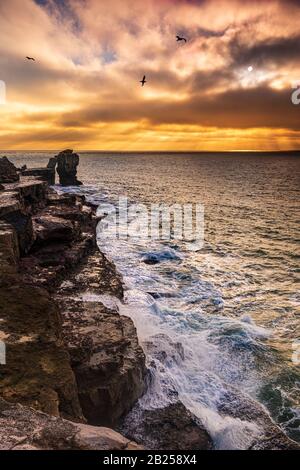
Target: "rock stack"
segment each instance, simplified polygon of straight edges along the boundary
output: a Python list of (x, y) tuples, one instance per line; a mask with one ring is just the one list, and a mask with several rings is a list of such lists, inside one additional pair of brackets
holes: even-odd
[[(58, 154), (57, 156), (50, 158), (47, 167), (41, 168), (26, 168), (21, 170), (21, 174), (24, 176), (32, 176), (36, 177), (45, 181), (50, 185), (55, 185), (55, 170), (57, 171), (59, 178), (59, 183), (63, 186), (77, 186), (82, 184), (77, 178), (77, 169), (79, 162), (79, 155), (75, 153), (70, 149), (66, 149)], [(1, 174), (1, 168), (0, 170), (0, 176)], [(0, 177), (0, 183), (1, 181), (1, 175)], [(7, 167), (6, 170), (7, 173)]]
[[(57, 162), (57, 172), (59, 176), (60, 184), (63, 186), (77, 186), (82, 184), (77, 178), (77, 167), (79, 163), (79, 155), (75, 153), (74, 154), (72, 149), (68, 149), (61, 152), (55, 157)], [(50, 159), (48, 165), (55, 165), (54, 159)]]

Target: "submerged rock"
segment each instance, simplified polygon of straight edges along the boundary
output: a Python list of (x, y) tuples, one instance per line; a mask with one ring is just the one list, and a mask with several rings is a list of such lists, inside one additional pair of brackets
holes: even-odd
[(147, 252), (142, 255), (141, 261), (149, 265), (154, 265), (164, 261), (176, 260), (180, 260), (180, 258), (176, 253), (174, 250), (161, 250), (163, 251), (153, 252)]
[(138, 405), (134, 408), (124, 420), (121, 430), (128, 438), (133, 439), (147, 448), (153, 450), (208, 450), (213, 448), (212, 440), (199, 419), (186, 409), (186, 408), (179, 400), (162, 408), (156, 409), (145, 409)]
[(74, 186), (83, 184), (76, 178), (77, 172), (77, 167), (79, 163), (79, 155), (75, 153), (74, 154), (72, 150), (68, 149), (59, 153), (56, 158), (57, 160), (57, 171), (59, 176), (60, 184), (63, 186)]
[(17, 169), (5, 156), (1, 158), (0, 159), (0, 183), (12, 183), (18, 181), (19, 181), (19, 175), (17, 171)]

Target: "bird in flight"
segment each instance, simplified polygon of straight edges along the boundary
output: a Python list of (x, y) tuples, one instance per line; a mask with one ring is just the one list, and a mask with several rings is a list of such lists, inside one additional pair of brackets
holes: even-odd
[(143, 85), (141, 86), (144, 86), (146, 82), (146, 76), (144, 75), (142, 80), (139, 82)]
[(177, 42), (184, 41), (186, 43), (187, 42), (186, 38), (182, 37), (181, 37), (177, 35), (176, 38)]
[(35, 59), (31, 57), (27, 56), (26, 55), (26, 59), (29, 60), (35, 61)]

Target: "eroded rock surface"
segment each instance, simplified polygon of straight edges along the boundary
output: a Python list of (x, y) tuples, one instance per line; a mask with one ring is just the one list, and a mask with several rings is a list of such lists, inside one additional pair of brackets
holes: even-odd
[[(5, 184), (5, 189), (0, 195), (0, 335), (7, 347), (7, 362), (0, 369), (0, 396), (11, 403), (19, 403), (50, 415), (84, 423), (88, 420), (96, 424), (114, 425), (122, 414), (126, 413), (144, 391), (145, 357), (138, 343), (136, 332), (131, 319), (120, 316), (116, 309), (107, 309), (101, 301), (93, 303), (82, 302), (81, 295), (93, 289), (97, 295), (104, 293), (121, 299), (123, 294), (122, 281), (113, 264), (98, 251), (95, 241), (97, 219), (93, 207), (87, 205), (84, 197), (69, 195), (60, 195), (49, 189), (46, 183), (31, 177), (22, 176), (20, 182)], [(33, 442), (25, 441), (25, 447), (36, 446)], [(68, 283), (74, 287), (72, 293), (65, 287)], [(93, 433), (97, 437), (96, 429)]]
[(72, 364), (77, 380), (80, 404), (89, 423), (108, 426), (115, 426), (122, 415), (128, 412), (133, 405), (145, 390), (145, 382), (146, 370), (144, 353), (138, 342), (136, 330), (131, 318), (120, 316), (116, 308), (108, 308), (101, 301), (101, 296), (106, 295), (116, 298), (122, 298), (123, 290), (121, 279), (109, 261), (100, 252), (95, 252), (87, 261), (80, 271), (69, 278), (69, 283), (63, 283), (57, 294), (56, 298), (60, 305), (64, 322), (63, 327), (66, 344), (71, 357)]
[(0, 158), (0, 183), (11, 183), (15, 182), (19, 180), (19, 175), (15, 166), (14, 166), (5, 156)]
[(11, 404), (0, 398), (0, 450), (106, 450), (140, 450), (143, 448), (111, 429), (75, 423), (59, 418), (50, 416), (19, 404)]
[(47, 182), (50, 186), (55, 184), (55, 168), (33, 168), (27, 169), (27, 168), (23, 170), (22, 171), (22, 175), (27, 176), (33, 176), (37, 178)]
[(153, 409), (145, 409), (137, 404), (125, 419), (121, 428), (121, 432), (125, 434), (128, 438), (133, 439), (137, 442), (144, 445), (146, 448), (156, 450), (209, 450), (213, 448), (212, 440), (199, 419), (194, 416), (180, 401), (168, 405), (163, 408)]
[(55, 169), (55, 168), (57, 164), (57, 157), (51, 157), (48, 162), (47, 167), (49, 169)]
[(16, 183), (5, 184), (5, 191), (0, 192), (0, 219), (6, 222), (15, 229), (18, 240), (20, 252), (22, 254), (26, 254), (30, 249), (34, 241), (34, 236), (32, 222), (32, 215), (43, 208), (46, 204), (47, 185), (45, 182), (29, 177), (24, 177)]
[(59, 176), (60, 184), (63, 186), (75, 186), (83, 184), (77, 179), (77, 167), (79, 163), (79, 156), (71, 150), (67, 149), (59, 153), (56, 158), (57, 160), (57, 171)]

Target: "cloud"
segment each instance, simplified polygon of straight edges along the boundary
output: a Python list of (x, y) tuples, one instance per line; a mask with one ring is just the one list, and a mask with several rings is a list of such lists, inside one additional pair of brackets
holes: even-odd
[[(121, 144), (129, 148), (140, 147), (142, 138), (153, 149), (149, 136), (160, 145), (179, 145), (183, 148), (204, 144), (199, 136), (206, 135), (205, 145), (213, 146), (214, 142), (218, 150), (232, 145), (232, 134), (239, 136), (240, 141), (234, 143), (239, 149), (249, 145), (274, 148), (281, 138), (283, 148), (300, 146), (299, 108), (291, 104), (291, 83), (300, 79), (298, 5), (295, 1), (182, 0), (112, 0), (108, 3), (95, 0), (12, 0), (0, 3), (0, 78), (6, 82), (8, 103), (0, 108), (0, 148), (24, 145), (25, 148), (61, 147), (72, 142), (81, 147), (118, 148)], [(187, 44), (176, 43), (175, 34), (184, 34), (188, 39)], [(143, 89), (138, 82), (145, 73), (148, 83)], [(36, 63), (25, 61), (26, 54), (37, 58)], [(253, 66), (253, 72), (248, 72), (248, 65)]]
[(300, 65), (300, 35), (290, 37), (270, 38), (264, 41), (249, 46), (246, 44), (241, 44), (238, 42), (233, 41), (231, 45), (231, 51), (234, 64), (239, 65), (254, 64), (257, 66), (266, 66), (266, 64), (277, 67), (283, 64), (287, 65), (290, 63)]
[[(192, 124), (202, 126), (224, 128), (232, 127), (236, 129), (255, 128), (287, 128), (300, 131), (299, 109), (291, 103), (290, 93), (285, 90), (276, 90), (266, 87), (247, 90), (234, 90), (210, 96), (194, 95), (181, 102), (152, 100), (148, 103), (146, 110), (141, 108), (139, 104), (129, 100), (120, 100), (117, 107), (109, 108), (105, 105), (88, 106), (72, 112), (66, 113), (59, 117), (58, 125), (64, 126), (83, 127), (81, 126), (109, 122), (122, 122), (147, 120), (152, 124)], [(281, 116), (285, 116), (284, 124)], [(274, 110), (271, 114), (270, 109)]]

